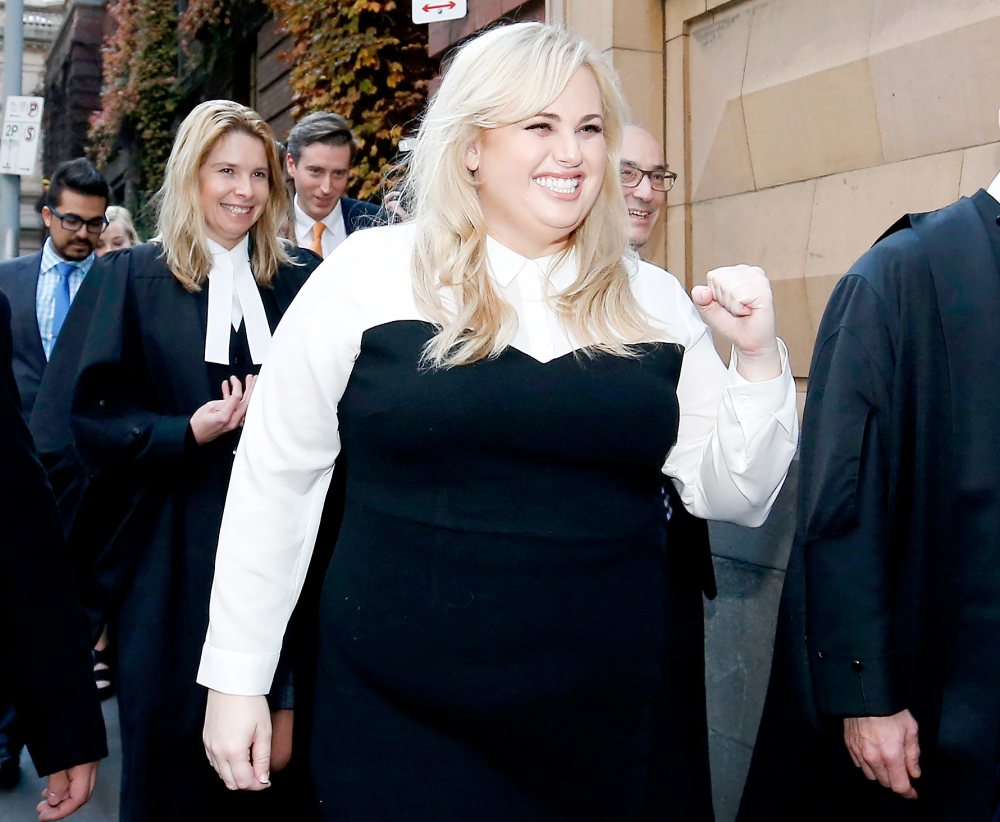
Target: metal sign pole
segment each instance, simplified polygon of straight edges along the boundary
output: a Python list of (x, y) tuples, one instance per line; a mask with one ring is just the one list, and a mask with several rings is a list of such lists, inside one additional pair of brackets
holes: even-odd
[[(20, 96), (22, 89), (23, 34), (23, 0), (6, 0), (3, 58), (3, 94), (4, 100), (12, 96)], [(20, 176), (13, 174), (1, 174), (0, 179), (0, 259), (9, 259), (18, 255), (20, 227)]]

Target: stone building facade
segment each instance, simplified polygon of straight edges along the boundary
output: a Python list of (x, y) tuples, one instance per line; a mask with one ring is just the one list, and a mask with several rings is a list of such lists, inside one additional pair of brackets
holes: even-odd
[[(734, 261), (757, 262), (770, 273), (778, 309), (779, 332), (789, 345), (794, 372), (804, 392), (815, 332), (835, 281), (902, 213), (935, 209), (987, 185), (1000, 168), (1000, 81), (995, 56), (1000, 29), (1000, 4), (991, 0), (751, 0), (668, 0), (663, 4), (664, 133), (668, 162), (681, 176), (669, 197), (663, 253), (668, 269), (692, 286), (712, 267)], [(792, 500), (787, 493), (762, 533), (718, 525), (712, 534), (721, 597), (707, 609), (708, 680), (718, 819), (733, 818), (757, 727), (769, 663), (771, 633), (793, 526)]]

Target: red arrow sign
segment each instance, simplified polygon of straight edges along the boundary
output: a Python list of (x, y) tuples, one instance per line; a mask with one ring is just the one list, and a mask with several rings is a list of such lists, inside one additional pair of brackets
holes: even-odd
[(411, 0), (411, 17), (415, 24), (435, 23), (447, 20), (461, 19), (467, 15), (467, 6), (468, 0)]

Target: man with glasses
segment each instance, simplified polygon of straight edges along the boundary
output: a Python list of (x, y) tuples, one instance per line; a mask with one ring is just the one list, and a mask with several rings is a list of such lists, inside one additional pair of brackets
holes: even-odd
[(621, 171), (621, 179), (629, 216), (629, 244), (638, 251), (648, 242), (666, 198), (666, 193), (672, 186), (677, 175), (666, 169), (662, 147), (652, 134), (639, 126), (631, 125), (624, 130)]
[(79, 158), (59, 164), (52, 176), (42, 215), (49, 236), (40, 252), (0, 263), (0, 289), (6, 293), (11, 304), (14, 341), (13, 364), (25, 418), (29, 419), (44, 371), (71, 303), (95, 260), (94, 250), (99, 236), (107, 226), (105, 212), (109, 198), (109, 185), (88, 159)]
[[(10, 301), (13, 344), (13, 369), (25, 421), (29, 420), (45, 369), (70, 306), (81, 284), (94, 263), (97, 239), (107, 226), (105, 212), (109, 198), (109, 185), (89, 160), (80, 158), (59, 164), (52, 176), (42, 215), (49, 236), (40, 252), (0, 263), (0, 288)], [(0, 676), (0, 789), (13, 787), (19, 781), (19, 761), (22, 741), (15, 725), (12, 701), (8, 692), (9, 679)]]
[(303, 118), (290, 131), (287, 144), (286, 169), (295, 189), (292, 217), (289, 222), (289, 239), (325, 258), (354, 230), (371, 226), (379, 212), (378, 206), (367, 202), (344, 197), (353, 158), (357, 145), (346, 119), (336, 113), (316, 112)]

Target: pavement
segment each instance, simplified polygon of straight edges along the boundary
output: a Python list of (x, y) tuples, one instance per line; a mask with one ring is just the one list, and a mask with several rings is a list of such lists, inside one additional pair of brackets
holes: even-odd
[[(108, 735), (109, 757), (100, 763), (96, 788), (89, 802), (68, 818), (72, 822), (117, 822), (119, 815), (119, 790), (121, 774), (121, 752), (118, 711), (116, 697), (103, 702), (102, 706)], [(26, 749), (21, 756), (21, 782), (12, 790), (0, 790), (0, 822), (31, 822), (38, 819), (34, 808), (40, 800), (47, 780), (38, 778)]]

